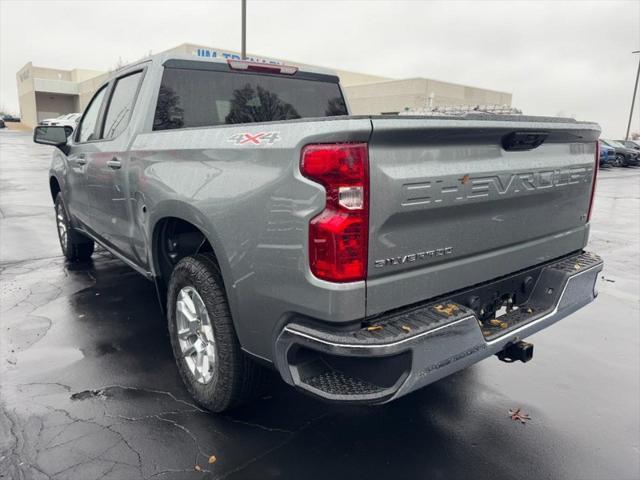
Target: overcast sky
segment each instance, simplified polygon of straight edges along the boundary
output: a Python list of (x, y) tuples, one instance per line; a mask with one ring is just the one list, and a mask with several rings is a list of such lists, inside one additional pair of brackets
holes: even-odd
[[(622, 137), (625, 132), (639, 55), (631, 55), (632, 50), (640, 50), (640, 1), (491, 1), (274, 1), (248, 0), (248, 51), (255, 54), (397, 78), (423, 77), (512, 92), (513, 105), (532, 115), (568, 115), (601, 123), (604, 137)], [(119, 59), (133, 61), (152, 51), (156, 53), (182, 43), (196, 43), (224, 49), (240, 49), (240, 0), (220, 1), (36, 1), (0, 0), (0, 106), (18, 112), (15, 73), (30, 60), (37, 66), (106, 70), (115, 66)], [(640, 110), (637, 103), (631, 130), (640, 130)]]

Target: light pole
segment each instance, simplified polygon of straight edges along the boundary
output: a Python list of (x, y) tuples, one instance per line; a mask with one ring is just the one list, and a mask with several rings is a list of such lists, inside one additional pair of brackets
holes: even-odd
[[(630, 110), (628, 125), (626, 133), (625, 140), (629, 140), (629, 137), (632, 120), (634, 108), (635, 101), (638, 87), (638, 83), (640, 76), (640, 58), (639, 56), (638, 68), (636, 77)], [(636, 54), (640, 53), (640, 50), (632, 52), (632, 54)]]
[(242, 60), (246, 59), (246, 0), (241, 0), (241, 31), (242, 29), (241, 38), (241, 56)]

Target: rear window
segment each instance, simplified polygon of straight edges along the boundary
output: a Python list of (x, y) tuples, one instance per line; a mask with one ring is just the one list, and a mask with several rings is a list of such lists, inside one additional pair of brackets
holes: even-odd
[(160, 89), (154, 120), (154, 130), (163, 130), (170, 129), (259, 122), (343, 115), (347, 114), (345, 103), (338, 85), (334, 83), (281, 76), (255, 75), (243, 73), (185, 69), (177, 68), (165, 68)]

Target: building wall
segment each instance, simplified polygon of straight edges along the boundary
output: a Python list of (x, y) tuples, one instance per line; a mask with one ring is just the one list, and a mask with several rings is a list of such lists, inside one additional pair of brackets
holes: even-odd
[(465, 105), (488, 104), (511, 105), (511, 94), (507, 93), (427, 79), (415, 78), (416, 79), (397, 80), (359, 85), (346, 86), (344, 90), (354, 114), (363, 114), (396, 113), (408, 109), (447, 105)]
[(22, 122), (30, 126), (37, 124), (37, 118), (35, 97), (33, 77), (33, 66), (31, 62), (29, 62), (16, 73), (16, 78), (21, 118)]
[(37, 116), (36, 99), (35, 92), (31, 91), (19, 96), (20, 114), (21, 122), (26, 125), (32, 127), (38, 124)]
[(77, 111), (77, 107), (78, 95), (69, 95), (53, 94), (45, 92), (35, 92), (35, 98), (38, 110), (37, 111), (37, 121), (40, 121), (46, 118), (53, 118), (63, 114)]
[(82, 82), (93, 79), (96, 77), (104, 76), (106, 72), (93, 70), (83, 69), (75, 69), (70, 71), (71, 80), (77, 82)]
[(99, 87), (108, 77), (109, 73), (102, 73), (84, 81), (79, 84), (78, 93), (78, 107), (77, 111), (82, 112), (86, 107), (93, 96), (95, 92)]

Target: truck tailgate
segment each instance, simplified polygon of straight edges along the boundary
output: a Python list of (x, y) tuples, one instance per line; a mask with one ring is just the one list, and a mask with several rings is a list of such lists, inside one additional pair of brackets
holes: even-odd
[[(596, 143), (600, 130), (596, 124), (560, 119), (511, 118), (488, 119), (465, 117), (458, 119), (402, 117), (372, 117), (373, 129), (369, 144), (370, 180), (369, 258), (367, 288), (367, 316), (434, 297), (508, 274), (580, 249), (585, 246), (589, 227), (587, 218), (596, 163)], [(514, 150), (511, 133), (518, 140), (530, 138), (545, 139), (542, 144), (532, 149)]]

